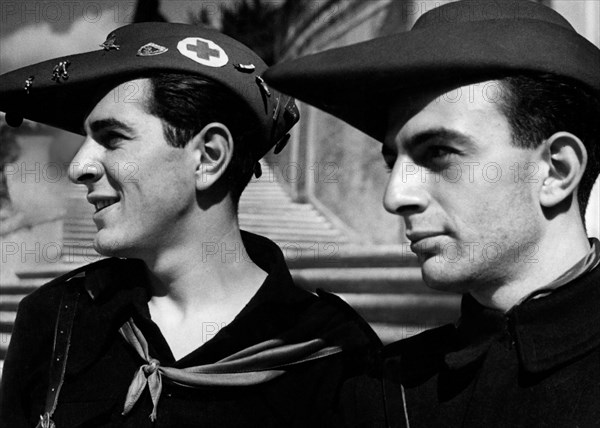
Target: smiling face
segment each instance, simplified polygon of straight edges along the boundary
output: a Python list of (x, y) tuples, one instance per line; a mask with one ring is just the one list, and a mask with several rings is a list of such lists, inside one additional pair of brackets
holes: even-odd
[[(97, 208), (92, 218), (98, 229), (94, 243), (95, 249), (101, 254), (109, 256), (144, 258), (167, 246), (184, 241), (179, 239), (189, 233), (196, 204), (195, 172), (196, 168), (193, 151), (190, 147), (178, 148), (170, 146), (164, 137), (161, 119), (145, 112), (146, 100), (151, 88), (147, 80), (142, 79), (124, 83), (116, 88), (99, 101), (85, 121), (86, 139), (73, 160), (69, 172), (71, 181), (88, 186), (87, 200)], [(136, 102), (125, 101), (118, 95), (131, 92), (132, 87), (138, 88)]]
[[(464, 87), (446, 94), (432, 101), (426, 100), (416, 114), (405, 117), (406, 105), (401, 102), (397, 103), (390, 113), (390, 124), (383, 150), (384, 158), (391, 171), (384, 199), (385, 209), (401, 216), (405, 221), (407, 237), (422, 266), (423, 279), (433, 288), (464, 293), (483, 286), (496, 287), (514, 279), (523, 277), (535, 259), (536, 247), (543, 233), (543, 213), (539, 203), (540, 173), (539, 150), (520, 149), (511, 145), (512, 137), (510, 126), (499, 105), (482, 90), (487, 85), (483, 83), (478, 86)], [(456, 93), (464, 94), (457, 101)]]

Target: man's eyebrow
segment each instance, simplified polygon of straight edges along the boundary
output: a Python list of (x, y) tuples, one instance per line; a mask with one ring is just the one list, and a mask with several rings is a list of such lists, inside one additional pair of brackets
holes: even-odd
[(89, 128), (91, 133), (98, 133), (104, 131), (108, 129), (113, 130), (119, 130), (123, 131), (127, 133), (134, 133), (134, 129), (120, 120), (113, 118), (108, 118), (94, 121), (89, 124)]
[(475, 145), (473, 139), (469, 136), (460, 132), (443, 128), (434, 129), (418, 133), (406, 140), (403, 144), (404, 148), (408, 151), (414, 149), (418, 146), (432, 140), (441, 140), (447, 142), (453, 141), (452, 142), (470, 145)]

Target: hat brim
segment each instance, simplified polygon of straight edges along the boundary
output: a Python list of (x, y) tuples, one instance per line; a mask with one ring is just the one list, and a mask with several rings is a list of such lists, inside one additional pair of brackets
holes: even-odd
[(273, 66), (265, 74), (265, 80), (275, 88), (336, 116), (378, 140), (383, 142), (387, 125), (387, 107), (393, 99), (406, 93), (453, 83), (483, 81), (521, 72), (552, 73), (574, 79), (600, 93), (600, 51), (590, 42), (570, 29), (550, 23), (532, 20), (492, 20), (440, 25), (410, 31), (300, 58)]
[[(11, 114), (20, 115), (24, 118), (79, 134), (84, 136), (83, 125), (84, 119), (94, 106), (108, 91), (122, 83), (160, 72), (173, 72), (190, 73), (189, 67), (182, 61), (173, 61), (167, 64), (160, 55), (147, 57), (142, 61), (134, 62), (129, 59), (137, 54), (126, 47), (118, 50), (101, 50), (66, 56), (42, 62), (7, 73), (0, 80), (0, 110)], [(232, 91), (238, 91), (228, 83), (235, 80), (227, 78), (228, 74), (239, 73), (229, 66), (227, 69), (203, 70), (203, 76), (214, 79)], [(140, 102), (145, 100), (138, 88), (132, 87), (120, 95), (116, 102)], [(65, 79), (52, 80), (53, 69), (60, 61), (69, 61), (68, 73), (69, 77)], [(28, 95), (24, 89), (25, 80), (30, 76), (35, 77)], [(259, 68), (256, 73), (264, 71), (267, 66), (262, 66), (252, 57), (248, 62), (256, 63)], [(178, 36), (172, 39), (176, 45)]]
[[(268, 89), (260, 76), (268, 67), (253, 51), (235, 40), (214, 30), (192, 25), (164, 23), (138, 23), (119, 28), (110, 34), (103, 46), (95, 51), (65, 56), (18, 69), (0, 76), (0, 111), (6, 112), (6, 122), (17, 124), (20, 117), (85, 136), (83, 125), (87, 116), (100, 99), (119, 84), (145, 77), (149, 77), (158, 72), (179, 73), (205, 78), (221, 85), (232, 93), (241, 104), (247, 106), (254, 119), (255, 129), (245, 130), (252, 135), (252, 151), (255, 156), (261, 157), (284, 136), (298, 120), (299, 116), (293, 99)], [(145, 94), (135, 85), (126, 86), (115, 95), (115, 102), (131, 103), (146, 102)], [(70, 62), (65, 72), (54, 77), (55, 66), (66, 61)], [(200, 45), (186, 44), (188, 40), (196, 40)], [(200, 49), (195, 56), (191, 55), (193, 48)]]

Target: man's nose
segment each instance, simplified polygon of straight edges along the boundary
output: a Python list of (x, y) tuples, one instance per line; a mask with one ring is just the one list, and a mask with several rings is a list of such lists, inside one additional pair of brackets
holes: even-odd
[(102, 165), (100, 156), (103, 149), (102, 147), (91, 139), (87, 138), (71, 162), (69, 169), (69, 179), (76, 184), (90, 184), (99, 180), (104, 173), (104, 166)]
[(412, 162), (402, 161), (398, 160), (389, 178), (384, 196), (384, 208), (391, 213), (404, 216), (425, 211), (430, 201), (430, 196), (426, 189), (425, 177), (421, 167)]

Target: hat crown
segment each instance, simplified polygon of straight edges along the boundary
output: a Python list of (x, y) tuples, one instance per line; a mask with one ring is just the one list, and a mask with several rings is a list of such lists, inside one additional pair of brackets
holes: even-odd
[(536, 20), (560, 26), (570, 30), (575, 31), (568, 21), (557, 12), (550, 8), (529, 0), (462, 0), (444, 5), (431, 10), (422, 15), (413, 26), (413, 30), (421, 29), (438, 26), (444, 24), (454, 24), (480, 21), (501, 20), (507, 20), (512, 21), (525, 19)]
[(242, 53), (250, 58), (254, 62), (256, 66), (262, 69), (267, 67), (263, 60), (252, 50), (242, 43), (214, 29), (200, 25), (194, 25), (178, 23), (156, 22), (144, 22), (129, 24), (118, 28), (111, 32), (107, 36), (107, 40), (114, 38), (117, 44), (122, 45), (132, 44), (136, 45), (150, 41), (158, 43), (171, 39), (179, 39), (192, 37), (196, 37), (210, 39), (227, 47), (226, 50), (234, 49), (237, 53)]

